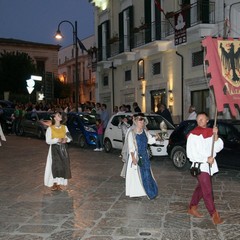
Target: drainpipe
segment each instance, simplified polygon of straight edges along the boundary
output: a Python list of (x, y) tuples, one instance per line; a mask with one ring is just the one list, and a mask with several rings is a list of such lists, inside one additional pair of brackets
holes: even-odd
[(184, 113), (184, 101), (183, 92), (184, 76), (184, 60), (183, 55), (182, 55), (178, 52), (176, 50), (176, 54), (181, 57), (181, 107), (182, 105), (181, 111), (182, 109), (181, 114), (182, 116), (181, 121), (185, 120), (183, 119)]

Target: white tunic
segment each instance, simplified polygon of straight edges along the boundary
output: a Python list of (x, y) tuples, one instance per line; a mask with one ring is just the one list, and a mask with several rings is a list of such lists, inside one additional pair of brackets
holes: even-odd
[(2, 129), (2, 128), (0, 123), (0, 147), (1, 145), (1, 140), (4, 141), (6, 141), (6, 139)]
[[(214, 162), (210, 168), (209, 170), (209, 164), (207, 163), (209, 155), (210, 156), (211, 156), (212, 142), (212, 137), (205, 138), (201, 135), (197, 135), (190, 133), (187, 140), (187, 147), (186, 145), (187, 156), (192, 163), (192, 167), (195, 161), (196, 162), (200, 162), (202, 163), (200, 167), (200, 168), (202, 172), (206, 172), (212, 175), (217, 172), (218, 172), (218, 168), (216, 160), (214, 160)], [(213, 156), (215, 159), (217, 152), (218, 152), (222, 150), (223, 146), (223, 142), (221, 138), (218, 138), (218, 140), (214, 142), (214, 147)]]

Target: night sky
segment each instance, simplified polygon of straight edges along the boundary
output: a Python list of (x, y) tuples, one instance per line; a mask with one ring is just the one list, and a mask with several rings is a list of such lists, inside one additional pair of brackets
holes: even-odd
[(73, 23), (77, 20), (78, 28), (78, 38), (83, 39), (94, 34), (94, 16), (93, 7), (88, 0), (0, 0), (0, 7), (1, 11), (0, 18), (0, 38), (11, 38), (35, 42), (51, 44), (59, 44), (62, 46), (66, 46), (73, 43), (73, 30), (70, 24), (66, 23), (61, 24), (60, 29), (65, 38), (59, 42), (54, 37), (59, 23), (63, 20), (67, 20)]

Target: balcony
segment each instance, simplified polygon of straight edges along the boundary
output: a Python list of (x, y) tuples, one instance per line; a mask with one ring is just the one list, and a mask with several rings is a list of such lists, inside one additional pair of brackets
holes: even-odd
[(215, 3), (213, 2), (205, 3), (198, 2), (182, 6), (181, 10), (174, 12), (166, 13), (164, 21), (158, 22), (152, 22), (149, 24), (143, 24), (142, 26), (134, 27), (131, 33), (128, 37), (127, 35), (122, 38), (109, 40), (105, 47), (99, 48), (99, 61), (104, 61), (114, 57), (120, 54), (128, 54), (136, 50), (133, 49), (143, 49), (141, 48), (149, 49), (154, 48), (157, 40), (158, 50), (163, 51), (168, 47), (169, 40), (173, 40), (174, 36), (175, 26), (175, 17), (181, 12), (185, 16), (186, 26), (188, 30), (188, 35), (194, 38), (194, 33), (202, 36), (210, 34), (212, 30), (215, 23)]

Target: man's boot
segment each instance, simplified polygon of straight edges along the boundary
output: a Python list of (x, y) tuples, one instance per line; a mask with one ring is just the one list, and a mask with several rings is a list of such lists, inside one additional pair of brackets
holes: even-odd
[(198, 212), (197, 207), (199, 206), (191, 206), (188, 210), (188, 214), (192, 215), (198, 218), (202, 218), (204, 216)]
[(224, 222), (220, 217), (218, 212), (216, 210), (212, 216), (212, 220), (215, 225), (220, 224), (222, 224)]

